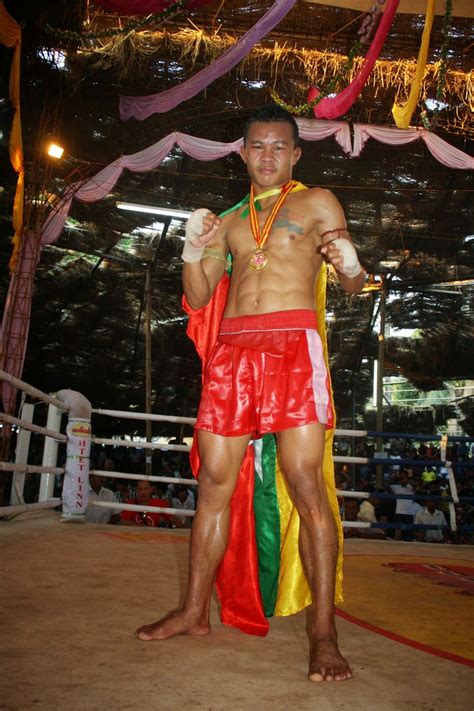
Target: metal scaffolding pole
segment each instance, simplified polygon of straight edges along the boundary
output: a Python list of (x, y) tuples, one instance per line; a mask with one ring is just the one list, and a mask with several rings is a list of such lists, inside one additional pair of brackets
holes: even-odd
[[(384, 368), (385, 346), (386, 303), (386, 285), (385, 280), (383, 277), (380, 292), (380, 323), (378, 339), (378, 363), (376, 385), (376, 394), (377, 398), (376, 411), (376, 430), (379, 432), (383, 431), (383, 402), (384, 398), (383, 387)], [(383, 483), (383, 465), (376, 465), (376, 484), (377, 488), (381, 487)], [(376, 441), (376, 451), (383, 454), (383, 440), (380, 436)]]

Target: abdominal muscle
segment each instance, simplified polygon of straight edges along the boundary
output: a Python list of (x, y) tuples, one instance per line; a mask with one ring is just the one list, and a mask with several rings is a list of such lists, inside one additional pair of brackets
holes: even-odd
[(253, 250), (246, 250), (234, 257), (231, 281), (224, 317), (230, 317), (268, 313), (296, 309), (314, 309), (314, 285), (322, 261), (319, 255), (312, 255), (305, 250), (295, 250), (296, 254), (291, 257), (285, 249), (280, 255), (276, 248), (264, 249), (268, 259), (266, 267), (260, 271), (253, 270), (249, 265), (249, 260)]

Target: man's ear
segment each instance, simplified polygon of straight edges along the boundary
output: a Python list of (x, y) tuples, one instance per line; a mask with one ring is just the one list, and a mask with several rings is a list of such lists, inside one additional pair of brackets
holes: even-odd
[(240, 155), (244, 163), (247, 163), (246, 156), (246, 149), (245, 144), (242, 144), (239, 150)]
[(293, 165), (297, 165), (296, 164), (299, 160), (302, 154), (302, 150), (299, 146), (294, 149), (293, 160)]

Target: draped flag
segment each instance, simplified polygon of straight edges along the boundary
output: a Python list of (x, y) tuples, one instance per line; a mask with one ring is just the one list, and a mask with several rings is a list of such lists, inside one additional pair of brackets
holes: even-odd
[(416, 72), (407, 101), (402, 105), (394, 104), (392, 108), (392, 114), (398, 128), (405, 129), (409, 127), (410, 121), (419, 99), (422, 81), (424, 76), (432, 27), (434, 18), (435, 4), (435, 0), (427, 0), (427, 7), (424, 28), (418, 56)]
[[(230, 527), (227, 549), (217, 572), (216, 585), (221, 605), (222, 623), (234, 626), (247, 633), (263, 636), (267, 634), (269, 627), (267, 618), (273, 615), (284, 616), (293, 614), (312, 603), (312, 598), (299, 553), (299, 516), (289, 496), (283, 475), (279, 466), (274, 435), (269, 434), (249, 445), (230, 504)], [(189, 315), (187, 334), (193, 341), (202, 362), (203, 372), (218, 335), (220, 322), (225, 308), (230, 279), (226, 272), (219, 283), (210, 302), (202, 309), (192, 310), (183, 296), (183, 307)], [(336, 575), (335, 604), (342, 603), (342, 558), (343, 536), (336, 495), (332, 454), (333, 429), (327, 429), (326, 433), (323, 470), (330, 506), (337, 524), (339, 548)], [(323, 263), (316, 283), (315, 298), (319, 333), (323, 344), (323, 354), (329, 372), (325, 319), (325, 304), (327, 268)], [(190, 456), (193, 474), (198, 477), (200, 464), (197, 440), (195, 436)], [(246, 202), (246, 198), (228, 212), (240, 207)]]

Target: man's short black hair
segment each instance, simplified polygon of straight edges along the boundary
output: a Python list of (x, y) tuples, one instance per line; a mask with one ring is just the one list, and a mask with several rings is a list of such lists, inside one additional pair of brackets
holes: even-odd
[(271, 122), (286, 123), (290, 125), (292, 129), (294, 147), (300, 146), (300, 140), (298, 126), (293, 116), (288, 111), (277, 104), (269, 104), (257, 109), (248, 120), (245, 125), (243, 134), (244, 144), (246, 144), (248, 134), (250, 127), (253, 123), (269, 123)]

